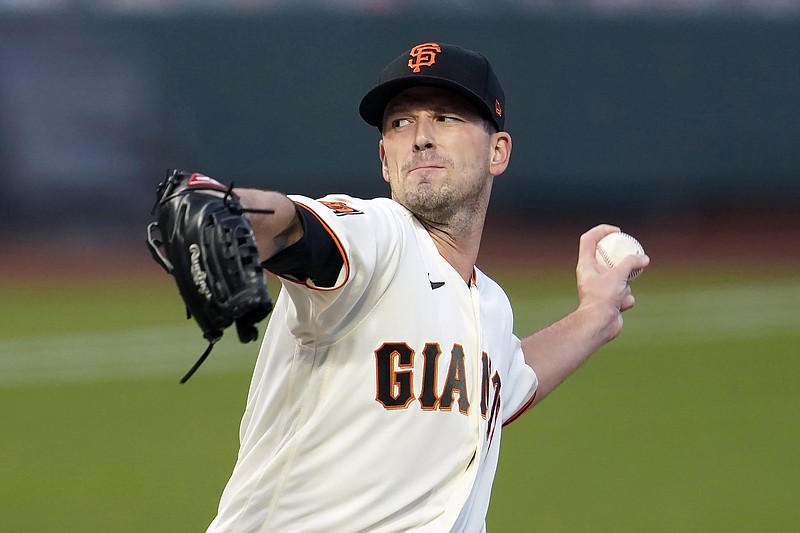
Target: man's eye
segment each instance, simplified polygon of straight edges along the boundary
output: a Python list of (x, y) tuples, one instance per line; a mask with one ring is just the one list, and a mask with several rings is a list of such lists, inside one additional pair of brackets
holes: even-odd
[(394, 128), (398, 128), (406, 125), (410, 123), (409, 119), (403, 118), (397, 118), (399, 119), (394, 119), (392, 122), (392, 127)]
[(459, 121), (458, 117), (453, 116), (449, 115), (441, 115), (437, 117), (437, 121), (445, 123), (454, 123), (459, 122)]

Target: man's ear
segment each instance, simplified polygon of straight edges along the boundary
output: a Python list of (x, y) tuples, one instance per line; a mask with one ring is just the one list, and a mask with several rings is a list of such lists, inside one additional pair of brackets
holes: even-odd
[(386, 182), (389, 183), (388, 165), (387, 165), (385, 149), (383, 143), (383, 139), (379, 143), (379, 156), (381, 163), (381, 168), (383, 177)]
[(504, 172), (509, 164), (512, 147), (512, 141), (510, 136), (507, 132), (501, 131), (492, 135), (492, 150), (489, 168), (489, 171), (492, 176), (498, 176)]

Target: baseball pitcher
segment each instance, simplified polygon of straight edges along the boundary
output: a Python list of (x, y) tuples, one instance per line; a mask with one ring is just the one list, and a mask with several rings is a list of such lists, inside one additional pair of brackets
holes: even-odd
[[(577, 272), (580, 301), (574, 313), (521, 341), (513, 334), (512, 308), (504, 291), (475, 265), (494, 179), (502, 175), (511, 158), (511, 136), (504, 131), (505, 97), (497, 77), (485, 56), (454, 45), (427, 41), (404, 52), (381, 72), (378, 84), (365, 95), (358, 110), (365, 121), (379, 130), (380, 168), (392, 197), (369, 199), (333, 194), (319, 199), (252, 189), (233, 189), (204, 176), (182, 190), (211, 197), (222, 219), (234, 218), (234, 237), (210, 238), (192, 249), (196, 239), (177, 239), (174, 219), (189, 220), (184, 226), (213, 228), (199, 232), (217, 235), (216, 222), (189, 209), (160, 218), (159, 228), (151, 228), (150, 247), (181, 259), (160, 258), (176, 279), (189, 309), (196, 316), (211, 346), (228, 324), (236, 323), (245, 339), (272, 306), (258, 270), (262, 267), (280, 278), (282, 285), (261, 345), (240, 430), (240, 451), (209, 532), (483, 532), (504, 427), (550, 392), (622, 327), (621, 313), (635, 304), (626, 279), (632, 270), (646, 266), (647, 256), (629, 257), (608, 271), (594, 261), (596, 241), (619, 228), (601, 225), (581, 237)], [(246, 280), (228, 283), (229, 272), (247, 272)], [(176, 211), (161, 194), (163, 210)], [(217, 286), (232, 287), (218, 296)], [(217, 305), (219, 298), (238, 305)]]

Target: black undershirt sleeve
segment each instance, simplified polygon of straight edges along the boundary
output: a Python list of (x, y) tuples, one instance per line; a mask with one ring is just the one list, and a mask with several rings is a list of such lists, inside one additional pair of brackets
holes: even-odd
[(262, 262), (263, 267), (274, 274), (301, 282), (305, 281), (310, 279), (316, 287), (330, 288), (335, 285), (344, 262), (343, 258), (334, 238), (320, 220), (308, 210), (294, 205), (303, 227), (303, 236), (299, 241), (281, 251), (272, 257)]

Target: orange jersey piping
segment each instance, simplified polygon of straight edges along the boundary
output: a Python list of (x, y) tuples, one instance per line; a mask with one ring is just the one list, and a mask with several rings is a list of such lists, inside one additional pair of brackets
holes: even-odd
[(304, 281), (300, 281), (275, 273), (276, 276), (287, 281), (304, 286), (310, 289), (320, 291), (331, 291), (339, 289), (348, 281), (350, 273), (350, 267), (347, 255), (341, 242), (336, 234), (324, 220), (312, 209), (299, 202), (294, 202), (297, 206), (302, 208), (310, 213), (320, 222), (322, 226), (332, 239), (342, 257), (345, 270), (345, 275), (343, 281), (338, 285), (330, 288), (313, 286)]
[(501, 425), (504, 427), (512, 423), (524, 413), (528, 410), (533, 403), (536, 397), (536, 392), (535, 390), (532, 396), (525, 405), (514, 414), (506, 421)]

